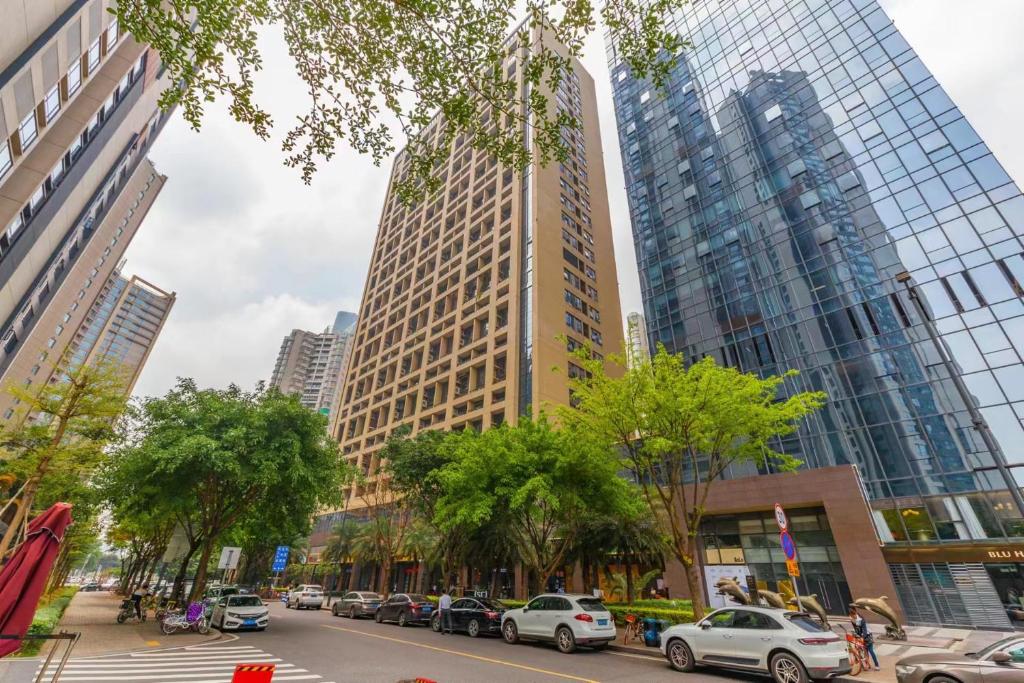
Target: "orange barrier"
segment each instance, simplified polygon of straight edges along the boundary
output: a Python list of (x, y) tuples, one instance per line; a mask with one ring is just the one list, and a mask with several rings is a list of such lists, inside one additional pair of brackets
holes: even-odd
[(271, 664), (237, 664), (232, 679), (232, 683), (271, 683), (273, 674), (277, 665)]

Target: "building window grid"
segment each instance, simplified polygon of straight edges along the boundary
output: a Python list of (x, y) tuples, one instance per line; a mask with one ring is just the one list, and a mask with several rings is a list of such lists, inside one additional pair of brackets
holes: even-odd
[[(989, 198), (975, 203), (974, 212), (985, 211), (984, 202), (990, 201), (994, 210), (1001, 212), (1012, 209), (1018, 225), (1020, 221), (1021, 211), (1021, 201), (1014, 188), (1001, 189), (999, 181), (1005, 174), (991, 171), (991, 161), (988, 167), (990, 173), (996, 180), (988, 183), (988, 188), (974, 174), (974, 170), (967, 166), (974, 160), (990, 158), (986, 148), (978, 149), (982, 144), (979, 139), (973, 145), (957, 151), (950, 155), (940, 156), (937, 160), (929, 155), (929, 163), (936, 167), (945, 160), (946, 173), (961, 167), (967, 175), (976, 183), (972, 191), (975, 198), (979, 197), (985, 189), (990, 193)], [(1020, 339), (1024, 328), (1024, 320), (1019, 316), (1020, 308), (1018, 303), (1016, 306), (1003, 306), (1002, 313), (995, 313), (997, 319), (991, 324), (1002, 331), (1006, 339)], [(904, 105), (906, 101), (917, 100), (931, 92), (942, 94), (931, 78), (923, 78), (915, 84), (907, 85), (890, 100), (891, 107), (886, 111), (897, 111), (897, 97), (904, 101), (899, 103)], [(1020, 253), (1021, 249), (1019, 243), (1014, 244), (1015, 240), (1010, 235), (998, 242), (983, 239), (975, 241), (979, 246), (975, 253), (981, 252), (991, 259), (995, 257), (1012, 257), (1011, 252)], [(635, 226), (642, 216), (638, 207), (642, 204), (637, 193), (644, 186), (639, 184), (640, 179), (637, 174), (635, 167), (631, 168), (627, 158), (623, 160), (627, 162), (627, 181), (630, 190), (631, 208)], [(942, 130), (942, 126), (947, 126), (963, 121), (955, 110), (948, 109), (937, 114), (929, 113), (927, 121), (914, 123), (918, 126), (925, 126), (915, 130), (926, 131), (928, 127), (927, 122), (930, 121), (934, 130)], [(663, 314), (654, 316), (656, 323), (652, 328), (659, 326), (663, 329), (656, 331), (656, 338), (669, 341), (676, 339), (674, 330), (679, 329), (682, 321), (677, 318), (678, 314), (674, 314), (671, 318)], [(891, 149), (886, 150), (880, 142), (873, 147), (867, 147), (857, 158), (857, 162), (876, 159), (890, 153)], [(659, 249), (641, 262), (643, 276), (646, 269), (645, 265), (667, 260), (671, 257), (672, 251), (664, 252)], [(658, 292), (667, 291), (668, 285), (654, 286), (647, 277), (643, 277), (645, 299), (650, 299)], [(902, 61), (892, 63), (897, 65), (885, 73), (894, 74), (898, 66), (908, 64), (916, 64), (914, 55), (906, 48), (896, 57), (902, 57)], [(686, 341), (691, 344), (695, 341), (712, 340), (717, 336), (713, 329), (703, 333), (698, 328), (696, 337), (691, 333), (687, 334)], [(627, 95), (628, 89), (620, 86), (633, 86), (633, 81), (618, 80), (616, 98), (620, 103), (623, 97), (632, 96), (636, 94)], [(908, 236), (915, 234), (912, 225), (922, 222), (920, 216), (911, 215), (904, 218)], [(1013, 277), (1005, 277), (1006, 271), (1004, 267), (1003, 272), (1007, 285), (1018, 298), (1020, 296), (1019, 283), (1015, 283)], [(946, 314), (945, 318), (938, 319), (940, 324), (947, 320), (953, 321), (948, 329), (956, 329), (965, 323), (955, 321), (956, 315)], [(1005, 362), (1020, 363), (1020, 354), (1024, 352), (1018, 344), (1015, 350), (1007, 344), (1011, 359), (1016, 354), (1015, 360)], [(647, 123), (651, 129), (664, 124), (671, 113), (671, 110), (661, 118)], [(867, 38), (861, 37), (857, 50), (862, 53), (872, 47)], [(953, 141), (947, 141), (947, 144), (939, 146), (927, 153), (931, 155), (953, 145)], [(875, 34), (883, 39), (894, 35), (891, 31), (883, 27), (881, 33)], [(955, 198), (962, 203), (971, 200), (971, 195), (963, 193)], [(656, 148), (651, 148), (644, 155), (650, 157), (656, 156), (658, 152)], [(1002, 215), (1003, 226), (1011, 224), (1011, 217)], [(949, 221), (951, 212), (947, 211), (938, 221)], [(620, 128), (620, 135), (627, 141), (632, 138)], [(923, 285), (924, 275), (915, 271), (915, 275)], [(928, 87), (927, 91), (919, 92), (921, 83), (926, 83)], [(876, 188), (872, 188), (872, 198), (882, 193)], [(810, 317), (810, 311), (804, 310), (801, 317), (805, 319)], [(734, 179), (734, 187), (742, 183), (744, 179)], [(905, 311), (898, 316), (905, 320), (909, 319)], [(946, 159), (955, 159), (959, 166), (954, 166)], [(747, 326), (748, 333), (753, 333), (755, 327)], [(1017, 420), (1024, 419), (1024, 415), (1017, 414)], [(622, 145), (624, 153), (628, 146), (627, 142)], [(1001, 302), (1014, 303), (1005, 297)], [(665, 337), (664, 330), (668, 330), (671, 336)], [(922, 103), (921, 108), (927, 112), (927, 106)], [(852, 122), (849, 126), (850, 131), (855, 130)], [(878, 68), (877, 64), (872, 68), (877, 74)], [(815, 46), (807, 46), (809, 53)], [(863, 77), (858, 82), (862, 84), (866, 82)], [(893, 306), (899, 314), (897, 298), (897, 304)], [(718, 84), (711, 82), (708, 89)], [(955, 195), (955, 191), (951, 187), (949, 191)], [(956, 116), (949, 116), (952, 110)], [(890, 196), (894, 197), (898, 193), (894, 192)], [(870, 292), (865, 292), (865, 296), (870, 296)], [(960, 130), (967, 125), (965, 121)], [(1005, 183), (1009, 183), (1009, 179), (1005, 178)], [(994, 206), (1000, 202), (1003, 206)], [(787, 112), (788, 117), (794, 112)], [(961, 216), (970, 212), (964, 211)], [(995, 351), (991, 353), (1001, 353), (1001, 351)], [(898, 40), (892, 43), (898, 45)], [(840, 97), (836, 95), (837, 103)], [(998, 251), (992, 248), (998, 246)], [(993, 231), (999, 229), (998, 225)], [(893, 226), (897, 229), (901, 226)]]

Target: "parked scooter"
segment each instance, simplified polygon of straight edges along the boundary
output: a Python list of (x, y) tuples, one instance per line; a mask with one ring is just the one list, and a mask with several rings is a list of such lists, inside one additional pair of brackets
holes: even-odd
[(136, 620), (140, 622), (146, 622), (147, 614), (145, 609), (141, 609), (141, 619), (136, 613), (134, 603), (132, 599), (128, 598), (122, 600), (117, 618), (117, 624), (123, 624), (130, 620)]

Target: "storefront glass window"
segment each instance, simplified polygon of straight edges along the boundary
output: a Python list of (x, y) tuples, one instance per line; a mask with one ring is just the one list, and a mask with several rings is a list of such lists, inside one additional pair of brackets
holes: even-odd
[(1024, 564), (1013, 563), (1005, 564), (986, 564), (985, 567), (1013, 625), (1018, 628), (1024, 628)]
[(910, 507), (899, 510), (909, 537), (911, 541), (927, 541), (936, 540), (936, 534), (929, 515), (928, 510), (924, 507)]

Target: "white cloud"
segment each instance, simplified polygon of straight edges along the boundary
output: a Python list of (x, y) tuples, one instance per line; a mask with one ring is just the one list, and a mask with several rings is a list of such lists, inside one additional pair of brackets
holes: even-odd
[[(179, 300), (139, 382), (138, 394), (164, 393), (177, 375), (194, 376), (202, 385), (224, 385), (231, 381), (246, 385), (269, 377), (281, 338), (294, 327), (317, 329), (328, 325), (337, 309), (357, 310), (388, 178), (388, 168), (376, 168), (368, 158), (345, 151), (323, 166), (310, 187), (304, 185), (295, 170), (284, 167), (278, 143), (262, 143), (220, 106), (211, 108), (200, 133), (192, 132), (179, 115), (168, 125), (151, 156), (169, 181), (129, 252), (129, 270), (179, 294)], [(1024, 180), (1024, 145), (1018, 129), (1024, 103), (1024, 1), (1000, 0), (966, 3), (961, 0), (881, 0), (901, 30), (1015, 178)], [(642, 308), (603, 43), (599, 32), (590, 38), (584, 63), (596, 79), (623, 313)], [(305, 98), (279, 42), (267, 39), (267, 70), (260, 79), (262, 98), (276, 118), (280, 136)]]

